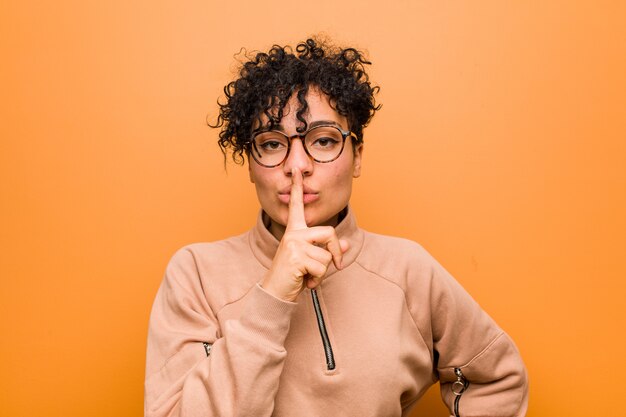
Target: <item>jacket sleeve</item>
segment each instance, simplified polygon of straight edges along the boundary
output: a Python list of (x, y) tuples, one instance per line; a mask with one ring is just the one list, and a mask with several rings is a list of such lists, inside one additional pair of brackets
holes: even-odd
[(435, 362), (439, 375), (442, 398), (453, 416), (474, 417), (517, 417), (526, 415), (528, 396), (528, 379), (525, 367), (518, 350), (513, 342), (481, 308), (450, 274), (433, 259), (430, 288), (431, 326)]
[(182, 249), (171, 260), (153, 305), (149, 327), (147, 352), (144, 409), (146, 417), (237, 416), (270, 416), (273, 410), (275, 397), (286, 354), (284, 344), (295, 304), (280, 300), (267, 293), (258, 285), (254, 285), (246, 296), (241, 319), (228, 321), (221, 327), (204, 294), (193, 254), (189, 249)]

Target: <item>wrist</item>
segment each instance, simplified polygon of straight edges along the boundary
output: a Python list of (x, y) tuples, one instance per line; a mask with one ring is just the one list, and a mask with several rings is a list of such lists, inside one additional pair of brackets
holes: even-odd
[(295, 302), (299, 293), (299, 292), (295, 294), (291, 294), (276, 286), (269, 280), (266, 278), (259, 284), (263, 290), (274, 297), (283, 301), (290, 302)]

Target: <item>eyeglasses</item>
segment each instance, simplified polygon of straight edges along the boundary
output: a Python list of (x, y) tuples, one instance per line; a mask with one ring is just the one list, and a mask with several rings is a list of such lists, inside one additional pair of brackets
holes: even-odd
[(259, 132), (254, 135), (251, 142), (250, 149), (253, 159), (262, 166), (270, 168), (275, 167), (283, 163), (288, 156), (291, 146), (291, 140), (295, 138), (301, 138), (306, 154), (315, 161), (321, 163), (328, 163), (337, 159), (341, 154), (344, 148), (345, 142), (347, 137), (355, 138), (354, 134), (349, 131), (344, 131), (335, 126), (322, 125), (312, 128), (303, 134), (298, 134), (289, 136), (282, 132), (273, 130)]

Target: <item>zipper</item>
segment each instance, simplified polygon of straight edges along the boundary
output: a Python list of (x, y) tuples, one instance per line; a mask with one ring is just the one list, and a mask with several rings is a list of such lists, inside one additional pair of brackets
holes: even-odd
[(336, 366), (334, 356), (326, 328), (318, 297), (316, 289), (311, 289), (311, 293), (314, 307), (316, 315), (318, 325), (324, 349), (326, 360), (327, 370), (334, 370)]
[(460, 368), (454, 368), (454, 372), (457, 378), (457, 380), (453, 383), (451, 387), (452, 391), (456, 397), (454, 403), (454, 417), (461, 417), (459, 411), (459, 405), (462, 394), (465, 392), (469, 385), (469, 383), (464, 376)]
[(209, 356), (211, 351), (212, 346), (213, 345), (207, 342), (203, 342), (203, 344), (207, 357)]

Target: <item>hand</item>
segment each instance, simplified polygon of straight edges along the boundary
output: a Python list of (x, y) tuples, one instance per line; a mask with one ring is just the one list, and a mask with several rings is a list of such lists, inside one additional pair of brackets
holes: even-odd
[(342, 255), (350, 248), (347, 241), (338, 239), (334, 227), (326, 226), (308, 227), (305, 220), (303, 196), (303, 179), (300, 171), (295, 167), (292, 172), (292, 185), (290, 194), (288, 218), (285, 232), (281, 240), (270, 269), (260, 285), (267, 291), (276, 297), (288, 301), (295, 301), (304, 288), (314, 289), (321, 283), (332, 260), (337, 269), (341, 269)]

